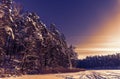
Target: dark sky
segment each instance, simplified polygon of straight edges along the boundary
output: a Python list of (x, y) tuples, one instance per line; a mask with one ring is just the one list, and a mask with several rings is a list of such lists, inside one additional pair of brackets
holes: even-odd
[(35, 12), (40, 16), (42, 21), (48, 26), (51, 24), (49, 23), (55, 23), (58, 28), (64, 33), (69, 44), (73, 44), (76, 45), (76, 44), (84, 42), (84, 39), (88, 39), (88, 37), (94, 34), (97, 30), (97, 29), (101, 28), (100, 25), (107, 17), (108, 16), (112, 15), (113, 12), (114, 14), (114, 9), (117, 2), (117, 0), (14, 0), (17, 2), (21, 3), (24, 7), (24, 9), (33, 12), (33, 11)]

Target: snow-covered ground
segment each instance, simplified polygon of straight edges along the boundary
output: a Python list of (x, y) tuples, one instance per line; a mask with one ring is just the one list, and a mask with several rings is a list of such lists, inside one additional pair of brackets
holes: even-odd
[(1, 79), (120, 79), (120, 70), (86, 70), (88, 71), (84, 71), (73, 73), (67, 73), (59, 74), (61, 73), (57, 74), (53, 74), (39, 75), (26, 75), (18, 77), (4, 78), (0, 78)]
[(59, 77), (60, 77), (64, 79), (120, 79), (120, 70), (90, 70), (86, 71), (83, 71), (76, 73), (62, 74), (56, 76)]

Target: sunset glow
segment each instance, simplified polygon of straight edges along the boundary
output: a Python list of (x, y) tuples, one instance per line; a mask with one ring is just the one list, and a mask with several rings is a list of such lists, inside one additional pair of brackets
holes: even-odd
[(80, 54), (79, 58), (85, 58), (87, 56), (100, 55), (104, 55), (116, 53), (120, 53), (120, 8), (119, 10), (120, 6), (120, 4), (118, 1), (118, 4), (116, 6), (115, 12), (110, 16), (105, 17), (107, 18), (106, 21), (105, 21), (101, 24), (101, 28), (99, 29), (97, 29), (97, 31), (85, 41), (85, 43), (79, 44), (77, 45), (76, 52), (78, 52)]

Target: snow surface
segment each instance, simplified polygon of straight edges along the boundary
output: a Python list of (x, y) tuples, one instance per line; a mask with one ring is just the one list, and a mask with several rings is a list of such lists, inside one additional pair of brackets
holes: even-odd
[(56, 76), (59, 77), (60, 77), (64, 79), (120, 79), (120, 70), (90, 70), (86, 71), (83, 71), (76, 73), (62, 74)]
[(74, 73), (66, 73), (52, 74), (37, 75), (26, 75), (18, 77), (3, 78), (0, 78), (1, 79), (120, 79), (120, 70), (85, 70), (87, 71), (83, 71)]

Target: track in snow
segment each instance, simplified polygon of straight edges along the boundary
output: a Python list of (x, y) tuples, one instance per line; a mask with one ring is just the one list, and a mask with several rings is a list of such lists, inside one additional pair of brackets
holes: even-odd
[(120, 79), (120, 70), (90, 70), (86, 71), (82, 71), (77, 73), (70, 73), (55, 75), (58, 77), (60, 77), (64, 79)]

